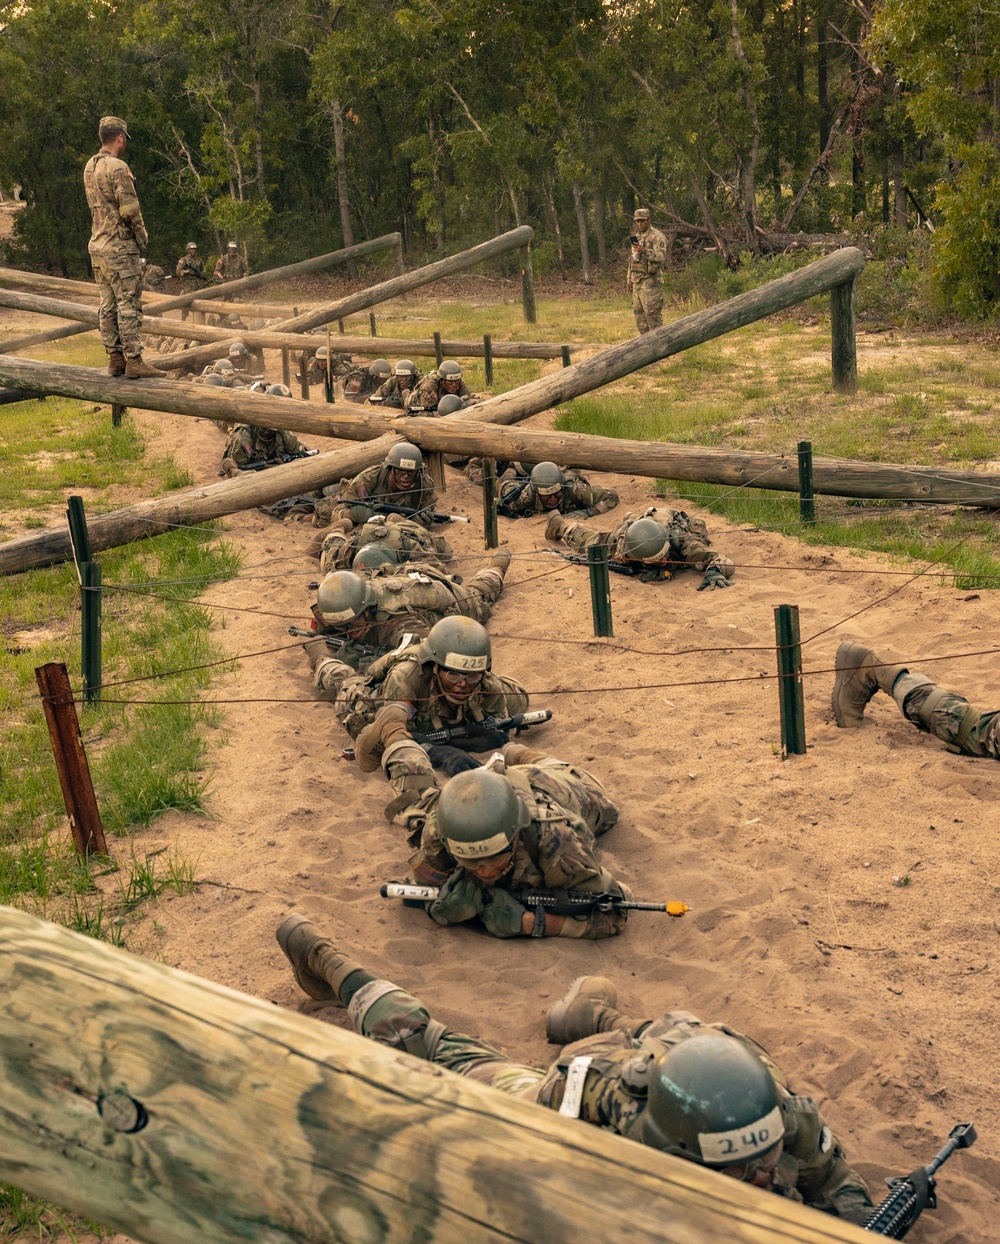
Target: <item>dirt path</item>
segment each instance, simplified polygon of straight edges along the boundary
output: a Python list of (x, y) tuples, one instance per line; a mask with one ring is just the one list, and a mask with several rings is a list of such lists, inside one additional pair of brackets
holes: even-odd
[[(638, 914), (621, 937), (609, 943), (498, 942), (469, 931), (438, 929), (421, 913), (379, 899), (379, 882), (406, 874), (406, 844), (382, 818), (387, 786), (339, 758), (346, 740), (327, 705), (311, 702), (307, 666), (297, 648), (246, 661), (214, 685), (211, 698), (286, 698), (297, 702), (230, 704), (214, 753), (209, 816), (165, 815), (135, 841), (137, 853), (168, 846), (197, 861), (198, 893), (157, 904), (133, 935), (134, 948), (234, 988), (341, 1023), (341, 1014), (304, 1002), (273, 939), (276, 925), (291, 909), (303, 909), (376, 971), (412, 989), (450, 1026), (482, 1033), (518, 1058), (545, 1062), (544, 1012), (578, 973), (601, 972), (619, 982), (625, 1007), (644, 1016), (679, 1006), (750, 1032), (770, 1048), (799, 1091), (816, 1097), (878, 1198), (884, 1177), (928, 1160), (956, 1120), (975, 1119), (982, 1140), (948, 1166), (941, 1181), (941, 1210), (926, 1215), (913, 1238), (943, 1244), (986, 1244), (1000, 1197), (1000, 1112), (994, 1097), (1000, 873), (996, 809), (1000, 771), (994, 763), (955, 756), (905, 722), (887, 696), (876, 697), (863, 731), (840, 732), (831, 721), (829, 672), (805, 679), (809, 753), (781, 763), (773, 653), (773, 604), (799, 603), (804, 637), (833, 626), (806, 649), (806, 668), (827, 671), (842, 637), (863, 636), (920, 666), (919, 658), (992, 647), (1000, 616), (1000, 597), (921, 580), (847, 624), (835, 625), (904, 581), (879, 572), (902, 567), (881, 559), (813, 548), (772, 533), (733, 532), (709, 513), (716, 544), (743, 566), (731, 591), (697, 594), (694, 573), (657, 586), (614, 579), (615, 644), (592, 641), (586, 572), (531, 554), (545, 546), (541, 520), (502, 523), (501, 538), (516, 555), (492, 624), (495, 668), (520, 678), (556, 716), (531, 741), (593, 769), (620, 803), (623, 816), (604, 846), (608, 865), (646, 899), (683, 898), (693, 909), (683, 921)], [(305, 553), (314, 529), (252, 513), (227, 520), (247, 556), (241, 578), (209, 589), (204, 600), (255, 612), (224, 612), (223, 645), (233, 655), (279, 646), (291, 621), (306, 624), (316, 563)], [(223, 439), (213, 424), (177, 417), (137, 416), (201, 483), (213, 480)], [(1000, 671), (985, 658), (928, 665), (927, 670), (987, 707), (1000, 703)], [(479, 495), (451, 470), (446, 507), (473, 516), (473, 525), (449, 531), (468, 575), (480, 561)], [(622, 513), (651, 505), (649, 481), (617, 477), (623, 508), (596, 521), (611, 527)], [(689, 646), (720, 650), (692, 656), (669, 655)], [(580, 688), (621, 688), (605, 694), (567, 694)]]

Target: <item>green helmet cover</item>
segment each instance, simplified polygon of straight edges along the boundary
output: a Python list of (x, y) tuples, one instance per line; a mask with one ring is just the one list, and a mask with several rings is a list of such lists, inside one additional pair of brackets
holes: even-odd
[(646, 1107), (627, 1133), (630, 1139), (710, 1167), (720, 1168), (753, 1161), (774, 1148), (785, 1134), (777, 1084), (763, 1061), (738, 1039), (716, 1030), (705, 1030), (668, 1049), (652, 1066)]
[(205, 377), (204, 384), (211, 387), (226, 387), (226, 382), (223, 376), (217, 372), (212, 372)]
[(331, 625), (350, 621), (377, 603), (377, 598), (368, 581), (352, 571), (341, 570), (327, 574), (320, 585), (317, 597), (317, 605), (325, 623)]
[(423, 460), (421, 452), (418, 447), (407, 442), (399, 442), (391, 447), (385, 460), (385, 465), (402, 470), (415, 472), (421, 470), (423, 466)]
[(438, 374), (441, 379), (452, 380), (460, 380), (462, 377), (462, 369), (458, 363), (452, 360), (444, 360), (440, 365), (438, 369)]
[(399, 560), (395, 550), (382, 542), (372, 542), (359, 549), (352, 562), (352, 569), (358, 571), (366, 569), (373, 569), (381, 565), (399, 565)]
[(406, 359), (400, 359), (395, 363), (394, 372), (395, 376), (411, 376), (415, 374), (416, 368), (412, 360)]
[(390, 363), (385, 359), (377, 359), (370, 364), (369, 372), (372, 377), (383, 381), (388, 379), (392, 373), (392, 369)]
[(565, 478), (561, 470), (554, 462), (541, 462), (533, 467), (530, 474), (531, 483), (538, 494), (543, 495), (552, 494), (561, 490), (565, 483)]
[(508, 849), (516, 836), (520, 821), (520, 803), (508, 778), (482, 767), (457, 774), (444, 784), (436, 809), (438, 829), (448, 849), (455, 858), (473, 860), (497, 855)]
[(489, 670), (491, 661), (491, 641), (488, 633), (483, 625), (471, 618), (456, 615), (444, 618), (435, 623), (421, 644), (419, 656), (422, 662), (430, 661), (449, 670), (466, 673)]
[(631, 523), (624, 535), (624, 550), (627, 558), (638, 561), (646, 560), (664, 556), (664, 547), (669, 542), (669, 532), (666, 526), (651, 518), (644, 518)]
[(446, 394), (440, 398), (438, 403), (436, 413), (440, 416), (448, 415), (456, 412), (465, 409), (466, 405), (463, 399), (456, 394)]
[(267, 391), (269, 395), (281, 397), (292, 397), (291, 390), (282, 383), (276, 383), (268, 386)]

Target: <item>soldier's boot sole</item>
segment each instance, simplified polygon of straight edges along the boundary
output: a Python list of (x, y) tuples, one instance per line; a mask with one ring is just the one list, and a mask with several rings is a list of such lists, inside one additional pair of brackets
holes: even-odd
[(348, 976), (363, 967), (338, 950), (331, 940), (323, 936), (312, 922), (300, 913), (292, 913), (278, 928), (276, 935), (279, 945), (291, 964), (296, 981), (305, 993), (315, 1000), (340, 1003), (338, 988)]
[(874, 666), (878, 660), (872, 650), (857, 643), (846, 641), (838, 647), (835, 661), (836, 675), (832, 698), (832, 705), (837, 725), (842, 728), (858, 728), (862, 725), (865, 707), (879, 689), (879, 683)]
[(127, 358), (125, 368), (125, 378), (130, 379), (155, 378), (166, 378), (167, 373), (149, 365), (140, 358)]
[(119, 378), (125, 375), (126, 371), (126, 361), (123, 353), (119, 351), (112, 351), (108, 357), (107, 373), (109, 376)]
[(547, 1038), (550, 1044), (566, 1045), (598, 1032), (602, 1012), (617, 1006), (617, 989), (609, 979), (596, 976), (581, 976), (575, 980), (565, 996), (551, 1008), (546, 1021)]

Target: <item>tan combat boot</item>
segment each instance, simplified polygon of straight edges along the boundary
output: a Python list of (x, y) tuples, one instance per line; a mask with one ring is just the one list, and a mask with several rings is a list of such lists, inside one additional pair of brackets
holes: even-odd
[(120, 377), (125, 375), (126, 369), (126, 361), (123, 352), (119, 350), (109, 351), (107, 370), (108, 375), (114, 377)]
[(374, 772), (379, 768), (384, 751), (393, 743), (409, 737), (409, 714), (406, 708), (398, 704), (387, 704), (380, 709), (372, 722), (361, 731), (355, 743), (355, 755), (359, 769), (365, 772)]
[(886, 663), (872, 650), (857, 643), (846, 641), (838, 647), (835, 661), (836, 673), (832, 704), (838, 726), (842, 728), (859, 728), (862, 724), (865, 706), (880, 688), (891, 695), (893, 685), (900, 674), (906, 671), (906, 666)]
[(167, 373), (152, 366), (143, 361), (142, 356), (127, 358), (125, 366), (125, 378), (130, 379), (153, 378), (166, 378)]
[(319, 665), (330, 657), (331, 651), (325, 639), (320, 638), (306, 642), (302, 645), (307, 656), (312, 672), (315, 673)]
[(552, 513), (547, 523), (545, 534), (547, 540), (559, 540), (569, 523), (565, 516), (557, 510)]
[(339, 988), (349, 975), (364, 968), (338, 950), (330, 939), (324, 937), (313, 923), (300, 913), (293, 913), (277, 928), (276, 937), (291, 965), (297, 982), (304, 992), (314, 999), (322, 1001), (339, 1001)]
[(498, 571), (503, 576), (508, 569), (511, 561), (511, 554), (509, 550), (496, 550), (491, 557), (488, 566)]
[(565, 996), (551, 1008), (546, 1023), (547, 1039), (551, 1044), (566, 1045), (601, 1031), (600, 1024), (602, 1012), (615, 1009), (617, 1002), (617, 990), (610, 980), (597, 976), (583, 976), (576, 979)]
[(520, 742), (512, 741), (502, 746), (501, 753), (507, 766), (531, 764), (535, 764), (548, 758), (548, 754)]

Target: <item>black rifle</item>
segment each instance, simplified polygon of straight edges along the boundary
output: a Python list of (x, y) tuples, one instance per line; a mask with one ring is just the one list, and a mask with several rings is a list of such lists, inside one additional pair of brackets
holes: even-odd
[(305, 457), (318, 455), (319, 450), (306, 450), (299, 453), (279, 455), (271, 458), (238, 466), (240, 471), (257, 472), (278, 465), (282, 465)]
[(326, 634), (303, 629), (293, 625), (287, 628), (287, 633), (292, 636), (313, 639), (323, 639), (332, 651), (337, 652), (349, 649), (361, 656), (375, 658), (381, 656), (388, 650), (375, 645), (367, 645), (356, 641), (348, 637)]
[[(684, 902), (651, 903), (630, 901), (614, 893), (559, 890), (522, 890), (511, 892), (513, 898), (527, 909), (542, 909), (554, 915), (576, 916), (588, 914), (595, 910), (603, 912), (637, 910), (663, 912), (675, 917), (683, 916), (689, 909)], [(381, 885), (380, 893), (383, 898), (399, 898), (410, 904), (421, 904), (435, 901), (439, 894), (438, 888), (403, 882), (392, 882)]]
[(903, 1239), (924, 1208), (937, 1208), (935, 1174), (956, 1149), (969, 1148), (978, 1137), (973, 1123), (957, 1124), (950, 1133), (947, 1141), (931, 1162), (923, 1170), (927, 1178), (926, 1200), (911, 1177), (897, 1177), (887, 1181), (890, 1192), (868, 1217), (863, 1225), (865, 1230), (893, 1239)]
[(531, 478), (530, 474), (518, 483), (518, 487), (508, 492), (507, 496), (497, 503), (497, 513), (512, 520), (522, 516), (511, 509), (513, 505), (527, 489), (531, 482)]
[[(610, 572), (636, 577), (655, 567), (648, 566), (644, 564), (635, 564), (617, 561), (609, 557), (607, 565)], [(590, 564), (586, 556), (568, 553), (555, 549), (547, 549), (546, 551), (557, 556), (571, 563), (586, 566)]]
[[(364, 499), (351, 504), (362, 505), (378, 514), (393, 514), (411, 518), (418, 518), (428, 515), (428, 508), (416, 509), (402, 506), (391, 503)], [(430, 512), (430, 516), (435, 524), (441, 524), (451, 522), (459, 522), (468, 523), (472, 521), (467, 517), (444, 513)]]
[(473, 739), (478, 733), (495, 732), (506, 734), (512, 730), (517, 737), (523, 730), (550, 720), (552, 716), (552, 710), (547, 709), (521, 713), (505, 718), (487, 717), (478, 722), (472, 721), (424, 733), (413, 732), (411, 736), (421, 745), (438, 744), (448, 744), (459, 739)]

